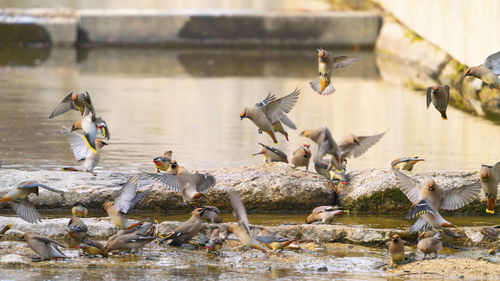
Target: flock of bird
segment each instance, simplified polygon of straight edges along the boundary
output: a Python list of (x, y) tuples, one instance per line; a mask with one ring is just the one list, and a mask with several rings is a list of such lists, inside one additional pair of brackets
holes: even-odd
[[(114, 201), (105, 202), (102, 206), (119, 231), (110, 237), (105, 245), (91, 240), (84, 219), (88, 213), (88, 208), (84, 203), (76, 202), (72, 209), (73, 216), (69, 221), (67, 231), (72, 245), (91, 255), (107, 256), (109, 252), (129, 250), (136, 251), (152, 241), (157, 240), (159, 244), (169, 241), (169, 246), (182, 246), (191, 241), (193, 237), (199, 236), (198, 244), (211, 252), (218, 252), (223, 244), (225, 237), (220, 229), (215, 228), (208, 238), (199, 234), (203, 220), (215, 223), (222, 223), (218, 207), (203, 205), (200, 201), (204, 193), (216, 185), (216, 178), (208, 173), (190, 172), (175, 161), (170, 150), (163, 154), (153, 159), (157, 173), (142, 173), (132, 176), (123, 186)], [(456, 210), (476, 199), (482, 187), (487, 198), (487, 213), (493, 213), (500, 179), (500, 161), (493, 166), (481, 165), (479, 182), (452, 188), (442, 188), (432, 179), (423, 184), (402, 171), (411, 172), (415, 164), (425, 160), (418, 157), (402, 157), (390, 163), (397, 182), (403, 192), (413, 204), (406, 218), (419, 218), (410, 228), (410, 232), (420, 232), (418, 247), (425, 255), (438, 252), (442, 246), (439, 238), (442, 227), (456, 227), (440, 215), (439, 210)], [(383, 137), (385, 132), (370, 136), (358, 136), (350, 134), (337, 144), (328, 128), (305, 129), (299, 134), (317, 143), (313, 155), (310, 145), (306, 144), (297, 148), (290, 157), (290, 163), (294, 168), (305, 167), (307, 173), (311, 157), (316, 172), (326, 178), (336, 194), (340, 185), (349, 183), (346, 174), (347, 159), (360, 156)], [(110, 136), (108, 126), (102, 118), (96, 116), (95, 109), (88, 92), (71, 92), (50, 115), (51, 119), (71, 110), (78, 110), (82, 117), (75, 121), (70, 128), (63, 127), (61, 133), (67, 136), (71, 148), (77, 161), (82, 161), (81, 165), (74, 167), (63, 167), (67, 171), (92, 172), (99, 160), (101, 150)], [(189, 219), (164, 236), (158, 235), (155, 222), (130, 222), (126, 217), (130, 210), (148, 195), (148, 191), (139, 192), (142, 181), (159, 183), (172, 190), (182, 193), (183, 201), (195, 207)], [(281, 133), (288, 142), (290, 136), (283, 125), (296, 130), (295, 123), (286, 115), (292, 110), (300, 95), (300, 90), (296, 89), (287, 95), (279, 98), (269, 93), (263, 100), (242, 109), (240, 119), (250, 119), (258, 128), (258, 133), (267, 133), (274, 144), (278, 143), (276, 134)], [(238, 223), (231, 223), (228, 228), (246, 247), (258, 249), (267, 255), (268, 250), (280, 250), (298, 240), (275, 236), (262, 227), (260, 236), (253, 235), (243, 203), (237, 191), (231, 191), (228, 197)], [(40, 215), (29, 199), (30, 193), (38, 194), (40, 188), (63, 194), (61, 190), (36, 182), (23, 182), (2, 197), (0, 202), (8, 202), (22, 219), (31, 223), (41, 222)], [(335, 56), (323, 49), (318, 49), (318, 63), (319, 77), (309, 83), (314, 92), (323, 95), (329, 95), (335, 92), (331, 79), (333, 69), (346, 67), (357, 61), (355, 57)], [(39, 255), (41, 260), (67, 258), (58, 242), (27, 232), (20, 237)], [(488, 57), (483, 65), (468, 68), (464, 76), (478, 77), (492, 87), (499, 88), (500, 52)], [(427, 89), (427, 108), (432, 102), (443, 118), (447, 120), (446, 109), (448, 104), (450, 88), (445, 86), (432, 86)], [(318, 206), (307, 218), (305, 223), (331, 223), (335, 216), (345, 213), (336, 201), (333, 206)], [(262, 149), (252, 155), (263, 155), (266, 162), (289, 162), (287, 154), (275, 147), (260, 143)], [(392, 237), (389, 247), (390, 260), (394, 265), (405, 258), (403, 240), (397, 234)], [(9, 230), (5, 227), (0, 235)]]

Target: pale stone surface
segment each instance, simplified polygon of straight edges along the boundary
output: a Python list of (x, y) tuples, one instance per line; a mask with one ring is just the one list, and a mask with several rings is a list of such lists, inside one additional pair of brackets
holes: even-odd
[(0, 259), (0, 263), (6, 265), (20, 265), (29, 264), (31, 261), (26, 256), (22, 256), (17, 254), (5, 254), (7, 255), (3, 255)]

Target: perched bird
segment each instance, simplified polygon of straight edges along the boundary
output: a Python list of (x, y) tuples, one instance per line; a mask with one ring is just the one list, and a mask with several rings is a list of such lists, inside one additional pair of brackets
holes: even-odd
[(418, 241), (417, 247), (423, 254), (424, 252), (424, 260), (428, 254), (432, 254), (433, 253), (435, 254), (435, 258), (437, 257), (439, 252), (442, 248), (442, 243), (440, 240), (439, 235), (440, 237), (440, 233), (439, 231), (432, 237), (424, 238)]
[(72, 149), (74, 156), (77, 161), (83, 161), (82, 165), (75, 167), (64, 167), (63, 170), (68, 171), (94, 172), (92, 171), (97, 165), (100, 159), (101, 150), (107, 143), (101, 140), (95, 140), (95, 148), (96, 153), (88, 147), (84, 136), (78, 133), (73, 132), (63, 127), (61, 133), (66, 135)]
[(150, 242), (156, 239), (158, 237), (149, 235), (136, 232), (131, 233), (118, 236), (110, 242), (109, 239), (107, 244), (104, 249), (108, 252), (115, 251), (123, 251), (127, 250), (136, 251), (143, 247)]
[(203, 174), (197, 172), (193, 174), (183, 168), (181, 169), (175, 160), (170, 162), (170, 166), (164, 174), (144, 173), (143, 175), (167, 187), (172, 190), (182, 193), (185, 202), (190, 202), (198, 199), (203, 196), (202, 192), (205, 192), (215, 186), (216, 182), (215, 178), (211, 175), (207, 173)]
[(72, 207), (72, 215), (75, 217), (85, 218), (88, 214), (88, 207), (85, 203), (81, 202), (76, 202)]
[(287, 155), (282, 151), (276, 148), (275, 148), (259, 143), (262, 147), (261, 151), (253, 154), (251, 155), (254, 156), (262, 154), (264, 157), (266, 163), (277, 162), (283, 162), (288, 163)]
[(332, 167), (339, 171), (343, 169), (345, 162), (344, 160), (350, 157), (358, 157), (367, 151), (372, 146), (381, 139), (385, 132), (376, 135), (368, 136), (361, 136), (359, 137), (352, 134), (348, 136), (338, 145), (333, 138), (328, 128), (325, 127), (314, 130), (305, 130), (300, 133), (301, 136), (307, 137), (314, 141), (318, 145), (314, 156), (313, 160), (317, 162), (321, 162), (325, 155), (328, 154), (332, 155), (329, 171)]
[(135, 233), (142, 235), (147, 235), (154, 236), (154, 230), (156, 223), (156, 221), (147, 224), (141, 221), (141, 222), (135, 224), (126, 229), (121, 229), (117, 231), (118, 232), (108, 238), (107, 244), (111, 243), (114, 240), (120, 236), (128, 234)]
[(245, 107), (240, 114), (240, 119), (248, 118), (261, 130), (269, 134), (275, 144), (278, 143), (272, 126), (275, 122), (280, 121), (287, 124), (285, 120), (289, 120), (286, 116), (290, 111), (298, 100), (300, 92), (297, 88), (292, 93), (283, 97), (276, 99), (273, 95), (269, 94), (266, 98), (252, 107)]
[(89, 93), (86, 91), (80, 93), (72, 92), (64, 98), (58, 106), (54, 110), (49, 117), (49, 119), (53, 119), (53, 118), (71, 110), (75, 110), (79, 111), (83, 116), (86, 108), (88, 108), (92, 113), (94, 110)]
[(110, 136), (109, 128), (108, 128), (107, 124), (101, 117), (97, 117), (95, 120), (95, 121), (97, 128), (98, 129), (99, 129), (103, 137), (107, 140), (109, 140)]
[(427, 228), (427, 224), (428, 225), (432, 226), (432, 229), (437, 230), (441, 229), (443, 227), (456, 227), (455, 225), (448, 221), (443, 218), (439, 213), (428, 201), (424, 199), (419, 202), (412, 207), (409, 212), (406, 218), (411, 219), (416, 217), (420, 217), (425, 220), (419, 220), (413, 225), (411, 227), (409, 231), (411, 233), (416, 233)]
[(32, 232), (25, 232), (19, 239), (19, 241), (23, 241), (27, 242), (28, 246), (39, 255), (41, 260), (58, 259), (63, 259), (68, 258), (58, 247), (66, 248), (64, 246), (57, 242), (44, 237), (34, 235)]
[(168, 234), (159, 241), (162, 243), (167, 240), (173, 240), (169, 245), (175, 246), (179, 246), (199, 233), (202, 225), (202, 220), (201, 218), (206, 209), (204, 208), (197, 208), (191, 212), (191, 216), (188, 220), (182, 223), (174, 229), (174, 231)]
[(41, 221), (40, 215), (31, 202), (29, 201), (28, 196), (33, 193), (38, 196), (39, 192), (39, 188), (41, 187), (50, 191), (58, 193), (63, 194), (64, 192), (37, 182), (30, 181), (26, 182), (23, 182), (0, 199), (0, 203), (5, 202), (10, 203), (12, 207), (21, 218), (26, 221), (32, 223), (37, 223)]
[(405, 255), (404, 248), (404, 244), (401, 238), (396, 234), (394, 234), (389, 245), (389, 251), (391, 264), (394, 265), (398, 263), (403, 260), (404, 260)]
[[(424, 199), (430, 204), (433, 209), (437, 210), (441, 209), (450, 210), (455, 210), (463, 207), (475, 199), (480, 194), (481, 185), (479, 182), (464, 185), (450, 189), (442, 189), (436, 184), (434, 180), (429, 180), (425, 186), (418, 181), (393, 168), (394, 173), (399, 186), (403, 192), (414, 205)], [(412, 229), (417, 230), (428, 227), (424, 219), (422, 218), (417, 221), (412, 227)]]
[(248, 248), (252, 248), (257, 249), (261, 251), (267, 255), (267, 251), (257, 240), (255, 236), (251, 232), (245, 207), (237, 191), (232, 190), (229, 195), (230, 203), (233, 210), (233, 214), (238, 221), (238, 225), (233, 223), (228, 226), (228, 231), (236, 235), (241, 242)]
[(97, 155), (96, 141), (97, 131), (97, 126), (95, 116), (93, 112), (86, 110), (82, 118), (75, 121), (72, 126), (71, 131), (72, 132), (76, 130), (83, 130), (83, 138), (87, 146)]
[(87, 225), (83, 222), (83, 220), (77, 217), (72, 217), (69, 222), (68, 225), (67, 233), (68, 233), (70, 239), (74, 241), (80, 242), (86, 239), (88, 235), (87, 233), (88, 229)]
[(6, 232), (12, 228), (12, 226), (13, 225), (9, 224), (7, 225), (0, 230), (0, 240)]
[(204, 247), (206, 248), (208, 252), (219, 252), (224, 242), (224, 238), (220, 235), (220, 233), (218, 229), (214, 229), (209, 238), (208, 242), (206, 243)]
[(279, 237), (268, 231), (264, 228), (262, 226), (261, 231), (262, 236), (256, 236), (257, 241), (261, 242), (263, 244), (268, 248), (274, 251), (279, 250), (281, 251), (292, 243), (299, 240), (298, 238), (291, 238)]
[(172, 151), (170, 150), (166, 151), (165, 151), (162, 156), (159, 156), (153, 159), (153, 161), (157, 170), (158, 173), (160, 173), (160, 171), (167, 171), (167, 170), (170, 166), (170, 161), (172, 161)]
[(317, 93), (321, 95), (329, 95), (334, 93), (335, 89), (331, 82), (331, 76), (334, 69), (343, 68), (348, 66), (352, 64), (357, 61), (357, 57), (339, 56), (335, 56), (322, 48), (318, 48), (318, 62), (319, 78), (314, 80), (309, 83), (312, 89)]
[(335, 216), (337, 216), (342, 214), (345, 212), (338, 206), (320, 206), (315, 208), (314, 208), (311, 214), (307, 217), (306, 222), (308, 224), (314, 223), (317, 222), (325, 224), (325, 223), (329, 223), (333, 222)]
[(98, 255), (102, 255), (100, 256), (106, 257), (108, 256), (108, 252), (104, 245), (100, 244), (102, 243), (92, 241), (87, 239), (88, 240), (81, 241), (83, 242), (75, 246), (80, 249), (87, 255), (93, 256)]
[(498, 162), (493, 166), (481, 165), (480, 174), (480, 179), (481, 185), (487, 199), (487, 206), (486, 213), (494, 214), (495, 210), (494, 210), (497, 197), (498, 187), (500, 180), (500, 162)]
[(307, 172), (309, 165), (310, 159), (312, 155), (310, 148), (310, 145), (306, 144), (303, 145), (293, 152), (292, 158), (291, 156), (290, 161), (294, 168), (299, 167), (305, 167)]
[(476, 66), (471, 67), (466, 70), (464, 77), (468, 76), (472, 76), (481, 79), (485, 83), (491, 88), (495, 88), (500, 89), (500, 80), (498, 76), (500, 73), (500, 52), (498, 52), (488, 56), (485, 60), (483, 64)]
[(418, 156), (414, 157), (408, 157), (398, 158), (391, 162), (391, 166), (394, 168), (403, 170), (412, 171), (415, 164), (420, 161), (425, 161), (425, 159), (418, 158)]
[(428, 108), (431, 102), (432, 102), (436, 110), (440, 112), (443, 120), (447, 120), (446, 110), (448, 105), (450, 92), (450, 89), (448, 85), (444, 85), (446, 86), (436, 86), (428, 87), (427, 92), (427, 99), (426, 103)]
[(125, 216), (133, 207), (143, 200), (143, 198), (148, 194), (148, 190), (141, 193), (137, 193), (137, 188), (139, 175), (134, 175), (136, 176), (131, 177), (128, 182), (124, 184), (114, 202), (108, 201), (103, 204), (103, 209), (107, 212), (110, 217), (111, 221), (119, 228), (125, 229), (136, 225), (134, 224), (129, 224)]

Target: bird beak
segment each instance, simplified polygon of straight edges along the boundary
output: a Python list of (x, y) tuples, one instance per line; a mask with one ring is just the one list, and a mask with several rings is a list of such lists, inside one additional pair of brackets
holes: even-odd
[(240, 116), (240, 120), (243, 120), (244, 118), (244, 116)]
[(262, 152), (263, 151), (251, 154), (251, 156), (254, 156), (259, 155), (264, 153)]
[(108, 145), (108, 143), (103, 141), (101, 141), (102, 145), (104, 146)]

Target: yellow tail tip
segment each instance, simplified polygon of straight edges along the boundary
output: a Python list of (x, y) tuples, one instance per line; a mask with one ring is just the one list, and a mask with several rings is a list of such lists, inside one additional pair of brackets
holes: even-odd
[(485, 209), (486, 213), (493, 214), (495, 213), (495, 210), (491, 210), (487, 209), (486, 210)]
[(447, 118), (443, 118), (442, 116), (442, 120), (449, 120)]

